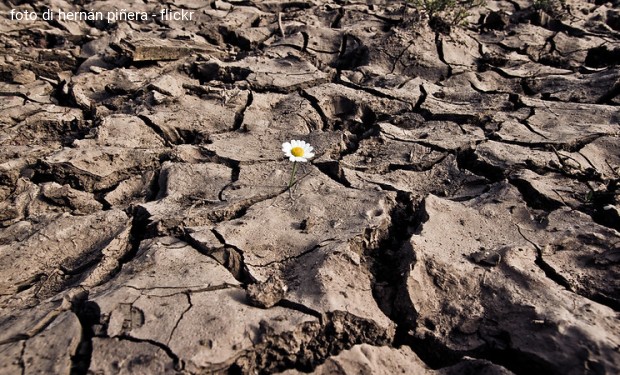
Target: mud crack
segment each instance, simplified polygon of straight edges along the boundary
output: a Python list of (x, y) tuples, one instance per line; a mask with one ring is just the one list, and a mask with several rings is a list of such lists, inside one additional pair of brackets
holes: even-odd
[(287, 369), (296, 369), (303, 372), (310, 372), (325, 361), (329, 357), (337, 354), (358, 344), (365, 343), (380, 346), (389, 344), (392, 336), (373, 322), (342, 311), (335, 311), (326, 313), (324, 323), (314, 322), (305, 323), (295, 331), (276, 335), (269, 322), (263, 321), (260, 326), (260, 336), (252, 349), (242, 354), (227, 371), (233, 374), (245, 374), (249, 373), (266, 374), (283, 371)]

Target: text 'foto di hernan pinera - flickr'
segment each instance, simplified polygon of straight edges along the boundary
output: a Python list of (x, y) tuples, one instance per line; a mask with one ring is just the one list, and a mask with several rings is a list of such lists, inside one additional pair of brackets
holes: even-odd
[[(165, 21), (191, 21), (195, 12), (183, 9), (178, 11), (174, 11), (167, 9), (162, 9), (157, 12), (136, 12), (125, 9), (118, 9), (107, 11), (69, 11), (48, 9), (41, 13), (40, 17), (44, 20), (49, 21), (53, 20), (62, 21), (92, 21), (105, 20), (109, 23), (121, 21), (148, 21), (150, 18)], [(24, 21), (36, 21), (40, 16), (35, 12), (26, 10), (12, 9), (9, 13), (11, 20)]]

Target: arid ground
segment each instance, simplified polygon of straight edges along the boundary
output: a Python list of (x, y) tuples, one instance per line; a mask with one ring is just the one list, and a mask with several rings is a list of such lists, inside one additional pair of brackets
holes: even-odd
[[(405, 1), (174, 0), (170, 1), (13, 0), (0, 3), (0, 374), (358, 374), (619, 374), (620, 368), (620, 2), (489, 0), (462, 19), (459, 7), (440, 11)], [(299, 167), (293, 187), (287, 189), (293, 165), (282, 153), (282, 142), (301, 139), (313, 145), (316, 156)], [(115, 19), (95, 17), (113, 10)]]

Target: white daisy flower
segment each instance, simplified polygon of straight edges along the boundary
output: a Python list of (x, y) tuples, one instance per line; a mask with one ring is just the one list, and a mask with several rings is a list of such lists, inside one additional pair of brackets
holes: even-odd
[(295, 176), (297, 169), (297, 162), (306, 162), (310, 159), (315, 156), (314, 151), (313, 153), (314, 148), (304, 141), (298, 140), (292, 140), (289, 142), (284, 142), (282, 145), (282, 150), (289, 159), (293, 163), (293, 167), (290, 180), (288, 185), (290, 194), (291, 188), (295, 182)]
[(282, 145), (282, 150), (291, 162), (306, 162), (310, 159), (315, 156), (314, 151), (313, 153), (314, 148), (309, 144), (304, 141), (298, 140), (292, 140), (289, 142), (284, 142)]

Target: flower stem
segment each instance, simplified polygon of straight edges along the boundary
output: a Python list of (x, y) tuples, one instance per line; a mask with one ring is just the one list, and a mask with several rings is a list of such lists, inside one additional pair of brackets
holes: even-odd
[(292, 187), (296, 173), (297, 169), (297, 163), (295, 160), (293, 163), (293, 167), (290, 180), (288, 185), (289, 189)]

